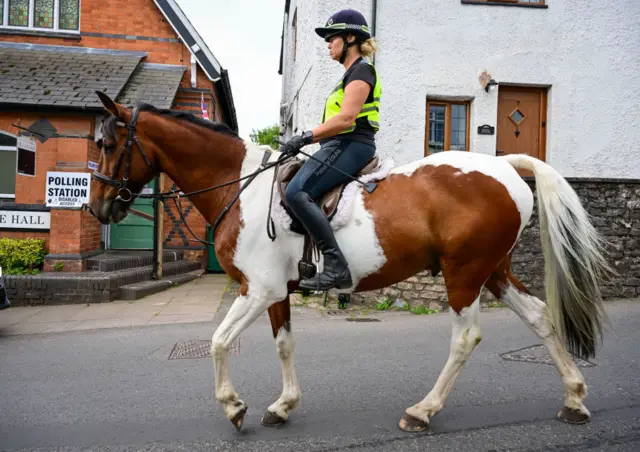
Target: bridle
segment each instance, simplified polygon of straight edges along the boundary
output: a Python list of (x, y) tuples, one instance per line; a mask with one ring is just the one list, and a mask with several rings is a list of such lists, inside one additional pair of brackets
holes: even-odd
[[(92, 179), (114, 187), (119, 190), (115, 201), (129, 202), (136, 198), (147, 198), (164, 200), (173, 199), (181, 219), (189, 231), (199, 242), (209, 245), (214, 243), (199, 239), (193, 232), (187, 223), (181, 208), (180, 197), (187, 197), (225, 187), (245, 180), (245, 182), (234, 197), (220, 213), (213, 226), (213, 236), (223, 218), (237, 200), (240, 195), (255, 178), (259, 174), (273, 167), (277, 167), (284, 161), (291, 158), (283, 155), (275, 162), (269, 163), (270, 152), (266, 150), (263, 156), (261, 168), (246, 176), (208, 188), (187, 193), (182, 193), (178, 190), (172, 190), (163, 193), (147, 194), (133, 193), (128, 186), (130, 168), (133, 152), (133, 144), (135, 143), (148, 168), (155, 172), (155, 168), (136, 136), (136, 124), (139, 114), (139, 107), (134, 107), (129, 124), (117, 121), (115, 126), (124, 127), (128, 130), (128, 136), (120, 151), (117, 162), (110, 177), (95, 170), (92, 175)], [(271, 205), (269, 209), (268, 235), (275, 241), (275, 232), (271, 215)], [(123, 180), (116, 179), (118, 173), (124, 160)], [(274, 173), (274, 184), (276, 175), (277, 169)]]
[[(139, 107), (134, 107), (129, 124), (118, 121), (116, 125), (120, 127), (125, 127), (128, 131), (128, 136), (120, 151), (117, 162), (113, 170), (111, 177), (103, 174), (96, 170), (92, 173), (92, 178), (103, 183), (114, 187), (118, 190), (118, 194), (115, 200), (125, 202), (130, 202), (138, 195), (134, 195), (128, 186), (130, 168), (133, 152), (133, 144), (135, 143), (147, 166), (151, 170), (155, 169), (148, 156), (141, 145), (136, 135), (136, 124), (139, 114)], [(118, 173), (122, 165), (124, 159), (125, 164), (123, 178), (121, 181), (116, 179)]]

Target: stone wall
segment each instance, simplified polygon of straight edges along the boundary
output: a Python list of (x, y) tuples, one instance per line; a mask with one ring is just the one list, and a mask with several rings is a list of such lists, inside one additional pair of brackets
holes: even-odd
[[(568, 179), (591, 217), (593, 224), (608, 242), (609, 261), (620, 275), (601, 289), (605, 298), (627, 298), (640, 297), (640, 181), (581, 179)], [(447, 303), (446, 288), (441, 274), (433, 278), (428, 272), (423, 272), (407, 280), (383, 289), (354, 295), (354, 303), (371, 304), (387, 297), (393, 301), (399, 299), (413, 305), (418, 304), (429, 305), (435, 302), (446, 308)], [(540, 244), (540, 234), (536, 203), (531, 220), (524, 230), (514, 250), (512, 260), (512, 272), (521, 281), (535, 294), (544, 300), (544, 261)], [(485, 290), (481, 301), (488, 301), (494, 298)], [(527, 177), (527, 182), (535, 194), (535, 182)]]

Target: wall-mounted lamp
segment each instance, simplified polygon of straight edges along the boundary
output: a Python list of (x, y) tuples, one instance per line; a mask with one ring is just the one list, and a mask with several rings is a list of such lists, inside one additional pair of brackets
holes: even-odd
[(488, 93), (490, 89), (491, 86), (498, 86), (498, 81), (497, 83), (494, 79), (490, 79), (487, 83), (485, 87), (485, 91)]
[(491, 74), (486, 71), (483, 71), (479, 76), (479, 81), (481, 85), (485, 90), (488, 94), (491, 86), (496, 86), (499, 84), (491, 76)]

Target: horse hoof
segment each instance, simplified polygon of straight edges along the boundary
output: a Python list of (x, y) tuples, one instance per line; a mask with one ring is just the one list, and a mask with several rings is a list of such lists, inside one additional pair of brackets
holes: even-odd
[(261, 420), (261, 425), (268, 427), (277, 427), (282, 425), (287, 421), (278, 415), (267, 410)]
[(571, 424), (582, 424), (586, 423), (589, 419), (589, 414), (584, 413), (576, 409), (569, 408), (564, 406), (563, 409), (557, 413), (558, 418), (564, 422)]
[(425, 422), (419, 419), (409, 415), (405, 413), (399, 423), (399, 428), (404, 431), (413, 433), (414, 432), (420, 432), (424, 430), (428, 427), (428, 423)]
[(240, 431), (242, 427), (244, 421), (244, 417), (246, 413), (247, 409), (247, 406), (245, 406), (231, 419), (230, 419), (232, 423), (238, 431)]

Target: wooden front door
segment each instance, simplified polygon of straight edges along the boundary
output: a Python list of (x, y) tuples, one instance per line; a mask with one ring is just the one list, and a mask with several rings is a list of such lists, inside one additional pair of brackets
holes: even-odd
[(542, 88), (514, 87), (513, 86), (499, 86), (498, 105), (497, 136), (497, 155), (515, 154), (517, 153), (526, 154), (544, 161), (545, 157), (546, 133), (547, 90)]

